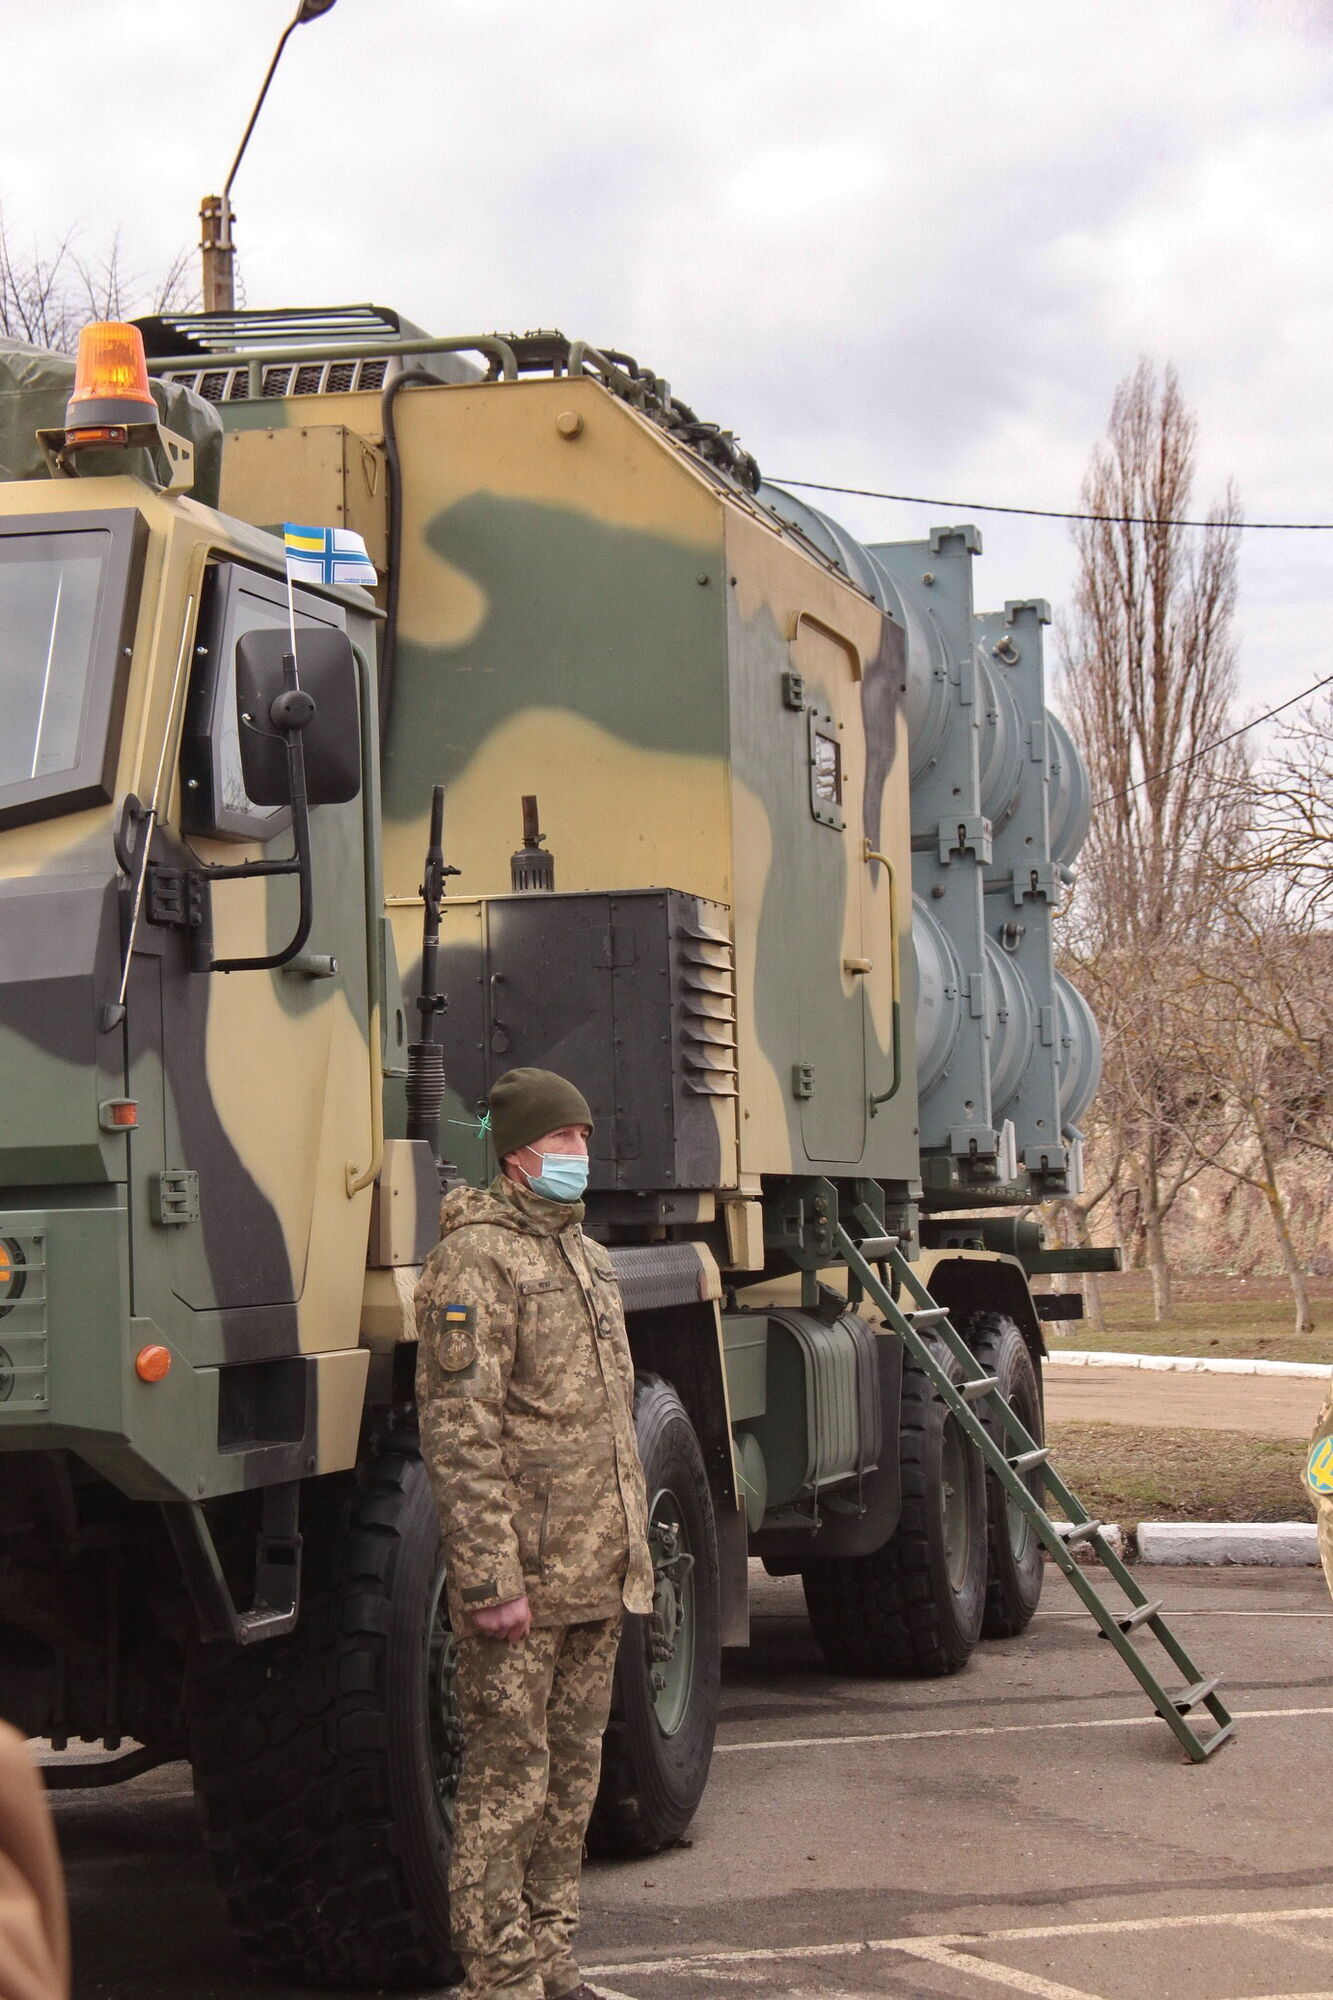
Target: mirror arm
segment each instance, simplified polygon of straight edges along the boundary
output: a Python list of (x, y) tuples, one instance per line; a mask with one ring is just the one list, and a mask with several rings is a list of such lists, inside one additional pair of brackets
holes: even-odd
[(200, 864), (194, 875), (205, 882), (263, 876), (297, 875), (299, 879), (299, 908), (296, 929), (286, 946), (277, 953), (245, 958), (215, 959), (212, 955), (211, 899), (206, 899), (201, 919), (194, 928), (190, 953), (192, 970), (223, 973), (278, 969), (296, 959), (307, 942), (313, 921), (313, 880), (308, 792), (302, 732), (315, 714), (314, 702), (299, 687), (294, 653), (284, 654), (284, 690), (270, 705), (269, 720), (282, 735), (286, 758), (295, 853), (285, 860), (252, 861), (236, 864)]
[(299, 955), (308, 939), (313, 919), (313, 884), (309, 815), (303, 743), (298, 729), (286, 735), (285, 745), (291, 794), (294, 855), (285, 860), (256, 861), (237, 864), (204, 864), (197, 872), (210, 881), (242, 879), (255, 876), (297, 875), (299, 879), (299, 911), (296, 929), (284, 949), (271, 955), (230, 959), (213, 959), (211, 922), (201, 927), (193, 943), (203, 962), (197, 969), (223, 973), (278, 969)]

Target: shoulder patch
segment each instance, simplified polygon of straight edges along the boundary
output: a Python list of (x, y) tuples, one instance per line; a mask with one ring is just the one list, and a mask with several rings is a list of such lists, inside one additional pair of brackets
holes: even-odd
[(448, 1373), (458, 1373), (471, 1366), (477, 1357), (474, 1308), (460, 1304), (445, 1304), (435, 1308), (433, 1314), (436, 1324), (436, 1353), (441, 1367)]
[(1315, 1495), (1333, 1495), (1333, 1436), (1326, 1436), (1316, 1440), (1311, 1449), (1306, 1470), (1306, 1482)]

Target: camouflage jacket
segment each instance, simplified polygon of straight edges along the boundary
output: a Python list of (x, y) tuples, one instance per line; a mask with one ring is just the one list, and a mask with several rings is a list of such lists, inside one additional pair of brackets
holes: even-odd
[(1329, 1587), (1333, 1592), (1333, 1386), (1328, 1394), (1315, 1426), (1307, 1463), (1305, 1481), (1309, 1496), (1316, 1509), (1319, 1553)]
[(452, 1618), (461, 1631), (467, 1613), (527, 1595), (537, 1625), (575, 1623), (653, 1608), (652, 1564), (646, 1540), (646, 1498), (633, 1425), (633, 1372), (618, 1289), (607, 1252), (582, 1234), (582, 1205), (554, 1202), (500, 1177), (487, 1190), (457, 1189), (441, 1205), (441, 1239), (428, 1258), (416, 1294), (418, 1335), (417, 1394), (423, 1453), (441, 1514)]

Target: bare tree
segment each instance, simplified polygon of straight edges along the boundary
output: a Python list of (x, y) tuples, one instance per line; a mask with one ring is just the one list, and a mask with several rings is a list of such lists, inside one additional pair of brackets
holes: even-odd
[(1241, 775), (1239, 805), (1249, 832), (1243, 849), (1229, 860), (1228, 874), (1254, 882), (1274, 879), (1281, 884), (1287, 918), (1298, 929), (1328, 924), (1333, 917), (1333, 690), (1326, 690), (1320, 698), (1304, 706), (1280, 735), (1271, 755)]
[(75, 232), (67, 232), (51, 250), (17, 251), (4, 214), (0, 210), (0, 335), (48, 350), (71, 352), (81, 327), (92, 319), (124, 319), (143, 312), (186, 311), (198, 302), (193, 285), (189, 252), (179, 251), (165, 272), (155, 279), (127, 269), (120, 231), (104, 251), (87, 258), (78, 250)]
[[(1171, 1310), (1171, 1284), (1164, 1225), (1178, 1197), (1202, 1169), (1189, 1135), (1211, 1116), (1191, 1039), (1175, 1016), (1179, 977), (1214, 925), (1206, 884), (1208, 861), (1239, 825), (1237, 808), (1217, 779), (1216, 759), (1199, 754), (1226, 734), (1236, 676), (1233, 636), (1240, 506), (1231, 486), (1201, 531), (1175, 525), (1191, 517), (1197, 428), (1172, 369), (1159, 373), (1145, 360), (1116, 392), (1106, 436), (1094, 453), (1082, 490), (1082, 512), (1104, 518), (1078, 523), (1079, 572), (1072, 621), (1064, 632), (1064, 703), (1091, 777), (1095, 808), (1072, 919), (1072, 957), (1104, 1024), (1109, 1049), (1101, 1108), (1129, 1184), (1159, 1320)], [(1234, 748), (1214, 754), (1235, 774), (1241, 754)]]
[(1261, 1197), (1294, 1300), (1296, 1336), (1313, 1333), (1314, 1321), (1306, 1266), (1296, 1241), (1284, 1173), (1303, 1148), (1333, 1152), (1326, 1079), (1328, 954), (1323, 939), (1302, 934), (1287, 920), (1281, 883), (1271, 875), (1262, 888), (1224, 876), (1218, 890), (1226, 896), (1227, 942), (1199, 955), (1187, 997), (1186, 1018), (1197, 1048), (1198, 1066), (1209, 1079), (1210, 1121), (1190, 1126), (1185, 1137), (1201, 1162)]

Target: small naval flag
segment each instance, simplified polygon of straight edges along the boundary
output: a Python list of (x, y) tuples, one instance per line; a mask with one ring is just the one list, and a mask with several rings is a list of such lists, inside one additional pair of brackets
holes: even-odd
[(289, 583), (303, 582), (374, 587), (377, 581), (377, 573), (363, 539), (352, 530), (284, 523), (286, 571)]

